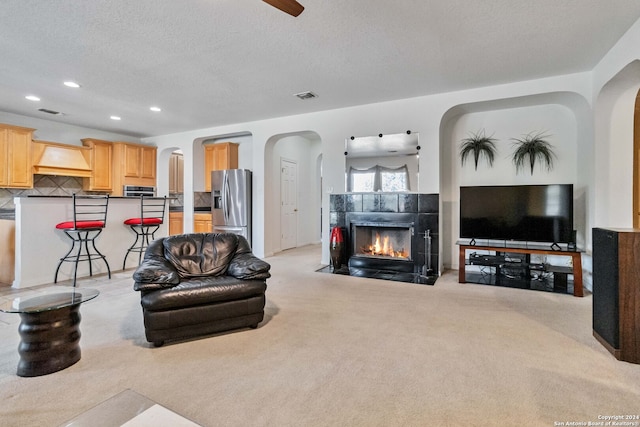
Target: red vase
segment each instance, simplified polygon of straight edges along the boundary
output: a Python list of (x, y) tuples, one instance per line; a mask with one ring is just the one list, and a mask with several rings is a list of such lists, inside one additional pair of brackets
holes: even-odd
[(330, 241), (330, 253), (331, 261), (334, 267), (334, 271), (341, 268), (342, 264), (343, 244), (343, 238), (342, 229), (339, 227), (334, 227), (331, 232)]

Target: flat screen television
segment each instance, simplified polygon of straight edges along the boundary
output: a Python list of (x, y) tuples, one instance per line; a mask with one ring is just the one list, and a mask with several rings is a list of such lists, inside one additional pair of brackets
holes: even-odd
[(460, 188), (460, 237), (474, 239), (509, 240), (531, 242), (570, 243), (573, 239), (573, 184), (554, 184), (550, 185), (477, 186), (464, 186)]

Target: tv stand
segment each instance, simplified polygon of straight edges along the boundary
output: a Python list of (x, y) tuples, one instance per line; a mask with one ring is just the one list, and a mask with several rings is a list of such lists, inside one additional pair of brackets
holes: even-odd
[[(517, 253), (530, 255), (535, 254), (562, 256), (568, 256), (572, 258), (572, 272), (574, 279), (574, 290), (573, 295), (576, 297), (583, 297), (583, 287), (581, 257), (581, 252), (577, 251), (563, 250), (559, 250), (551, 248), (539, 248), (515, 246), (511, 247), (507, 245), (503, 246), (483, 246), (475, 244), (465, 243), (458, 242), (459, 248), (459, 283), (466, 283), (466, 250), (472, 250), (476, 251), (481, 250), (496, 252), (497, 255), (487, 255), (486, 263), (481, 265), (494, 266), (500, 265), (500, 253)], [(561, 267), (553, 267), (546, 270), (555, 274), (562, 274)], [(535, 269), (535, 267), (527, 266), (529, 268)], [(484, 260), (478, 260), (480, 263)]]

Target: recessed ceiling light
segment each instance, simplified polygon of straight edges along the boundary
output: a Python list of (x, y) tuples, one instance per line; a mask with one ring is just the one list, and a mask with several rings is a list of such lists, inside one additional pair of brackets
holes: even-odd
[(150, 107), (150, 110), (154, 112), (160, 112), (162, 111), (161, 108), (155, 106), (151, 106), (153, 107)]
[(65, 80), (64, 85), (71, 88), (80, 88), (80, 85), (78, 83), (71, 81), (66, 81)]
[(38, 101), (42, 100), (38, 97), (34, 95), (29, 95), (24, 97), (27, 98), (25, 99), (32, 101)]
[(117, 116), (113, 116), (113, 115), (109, 117), (113, 120), (121, 120), (121, 117)]

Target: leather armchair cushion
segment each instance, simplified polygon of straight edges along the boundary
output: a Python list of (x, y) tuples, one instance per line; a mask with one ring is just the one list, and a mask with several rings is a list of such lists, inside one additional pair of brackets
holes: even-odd
[(215, 276), (225, 274), (229, 264), (236, 252), (238, 245), (237, 235), (227, 234), (199, 233), (201, 234), (189, 234), (170, 236), (164, 239), (164, 256), (175, 268), (182, 278), (209, 276)]
[(270, 264), (256, 257), (251, 253), (236, 254), (229, 264), (227, 274), (239, 279), (266, 279), (271, 277), (270, 271)]
[(230, 276), (211, 276), (207, 277), (192, 278), (172, 287), (142, 294), (141, 303), (144, 309), (152, 311), (160, 311), (219, 302), (238, 300), (262, 294), (266, 291), (266, 282), (258, 280), (239, 280)]
[(139, 291), (147, 291), (170, 288), (180, 283), (180, 277), (177, 271), (167, 260), (162, 257), (152, 256), (154, 257), (146, 257), (144, 261), (133, 274), (134, 284), (134, 290)]

